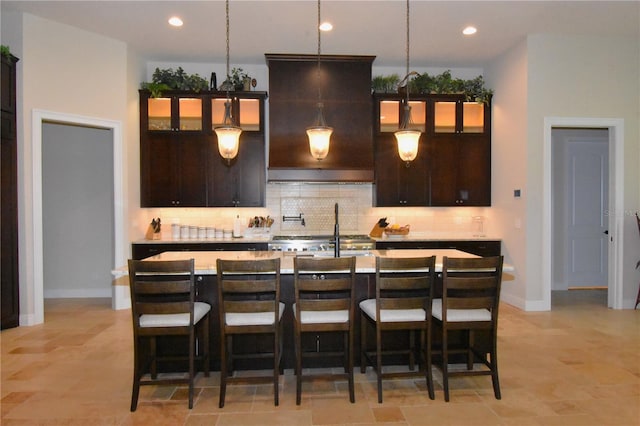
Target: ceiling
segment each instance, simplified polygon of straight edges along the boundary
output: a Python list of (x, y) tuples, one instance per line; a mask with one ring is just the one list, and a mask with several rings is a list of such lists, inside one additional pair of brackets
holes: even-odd
[[(481, 67), (524, 39), (529, 34), (563, 34), (634, 37), (640, 40), (640, 1), (440, 1), (412, 0), (410, 4), (410, 41), (411, 65), (419, 67)], [(124, 41), (148, 60), (163, 62), (219, 63), (225, 61), (225, 2), (221, 0), (198, 1), (1, 1), (2, 10), (18, 10)], [(265, 64), (264, 53), (317, 53), (317, 4), (315, 0), (262, 1), (232, 0), (230, 4), (230, 43), (232, 63)], [(376, 55), (376, 66), (404, 66), (406, 54), (405, 0), (323, 0), (321, 4), (322, 19), (333, 22), (334, 31), (322, 34), (322, 53)], [(180, 16), (186, 24), (178, 29), (168, 26), (167, 19), (174, 14)], [(469, 24), (477, 25), (478, 33), (471, 37), (462, 37), (461, 30)]]

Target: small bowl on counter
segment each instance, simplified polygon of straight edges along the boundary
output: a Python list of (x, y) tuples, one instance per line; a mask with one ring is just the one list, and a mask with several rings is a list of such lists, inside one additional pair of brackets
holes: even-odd
[(386, 237), (395, 238), (403, 237), (408, 235), (410, 231), (410, 225), (406, 224), (408, 225), (396, 227), (392, 226), (388, 226), (384, 228), (384, 233)]

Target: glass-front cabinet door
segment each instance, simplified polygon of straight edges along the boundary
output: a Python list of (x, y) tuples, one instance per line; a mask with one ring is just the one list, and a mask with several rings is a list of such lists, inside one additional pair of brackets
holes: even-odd
[(174, 96), (170, 97), (147, 98), (148, 118), (148, 131), (194, 131), (201, 132), (203, 129), (203, 103), (201, 98), (197, 97), (187, 97)]
[(147, 98), (148, 108), (148, 130), (153, 131), (168, 131), (172, 130), (172, 117), (171, 98)]
[(467, 102), (459, 100), (437, 100), (433, 102), (434, 114), (434, 133), (485, 133), (484, 122), (484, 116), (485, 104), (474, 102)]
[[(383, 99), (378, 102), (379, 114), (379, 119), (378, 124), (380, 133), (392, 133), (398, 130), (401, 124), (404, 110), (404, 101), (396, 99)], [(413, 100), (409, 99), (409, 104), (411, 108), (411, 128), (417, 129), (422, 132), (426, 132), (426, 116), (427, 106), (425, 100)]]
[[(239, 126), (243, 131), (252, 132), (262, 132), (263, 101), (264, 96), (260, 97), (254, 97), (248, 94), (241, 95), (231, 95), (231, 111), (235, 124)], [(224, 120), (225, 104), (227, 100), (226, 96), (222, 95), (222, 97), (215, 97), (211, 99), (211, 115), (212, 131), (216, 127), (222, 125)]]

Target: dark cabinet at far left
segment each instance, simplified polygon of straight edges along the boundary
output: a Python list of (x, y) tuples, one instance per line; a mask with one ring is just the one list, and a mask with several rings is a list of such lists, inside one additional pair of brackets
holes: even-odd
[(265, 165), (263, 116), (265, 92), (232, 92), (232, 108), (234, 117), (243, 129), (238, 157), (228, 162), (219, 155), (214, 128), (223, 121), (226, 94), (221, 92), (206, 92), (166, 91), (159, 97), (153, 99), (149, 91), (140, 90), (140, 139), (141, 207), (215, 207), (238, 206), (264, 206)]

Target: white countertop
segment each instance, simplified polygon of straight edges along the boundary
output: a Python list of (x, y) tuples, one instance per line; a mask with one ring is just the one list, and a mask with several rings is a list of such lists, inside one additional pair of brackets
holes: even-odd
[[(394, 236), (390, 237), (385, 235), (381, 237), (370, 237), (376, 241), (387, 242), (398, 241), (500, 241), (500, 238), (486, 235), (479, 236), (466, 233), (436, 232), (411, 232), (405, 236)], [(152, 240), (142, 239), (133, 241), (132, 244), (190, 244), (213, 243), (269, 243), (272, 239), (272, 235), (251, 235), (249, 234), (239, 238), (222, 238), (190, 239), (184, 238), (172, 239), (171, 236), (163, 236), (167, 238), (156, 240)]]
[[(208, 275), (216, 274), (216, 259), (237, 260), (253, 260), (258, 259), (281, 258), (281, 274), (293, 274), (293, 258), (297, 255), (289, 252), (260, 251), (168, 251), (145, 259), (153, 261), (195, 259), (195, 274)], [(443, 256), (454, 257), (472, 258), (478, 256), (462, 251), (451, 249), (411, 249), (407, 250), (372, 250), (370, 256), (356, 256), (356, 273), (375, 273), (375, 256), (386, 257), (409, 257), (436, 256), (436, 271), (442, 271), (442, 260)], [(127, 275), (127, 268), (125, 266), (112, 271), (115, 277)], [(505, 264), (504, 271), (513, 271), (513, 267)]]

